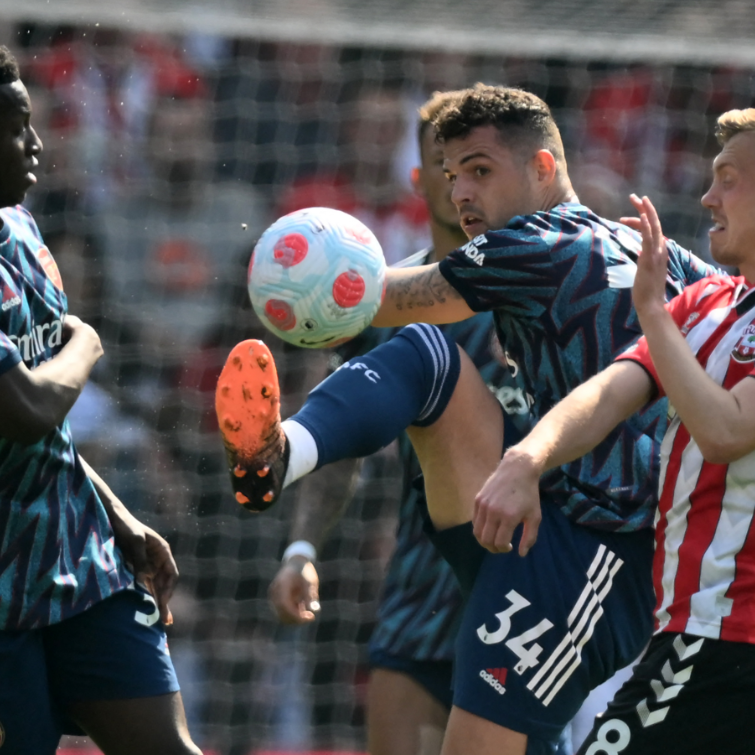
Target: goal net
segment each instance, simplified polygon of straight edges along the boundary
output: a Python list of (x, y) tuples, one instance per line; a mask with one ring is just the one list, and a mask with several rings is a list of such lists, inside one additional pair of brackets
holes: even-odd
[[(571, 175), (581, 199), (606, 217), (629, 213), (628, 192), (647, 193), (657, 202), (666, 234), (705, 257), (707, 217), (699, 204), (716, 150), (711, 126), (722, 111), (754, 104), (752, 18), (745, 3), (719, 2), (713, 15), (702, 2), (546, 0), (374, 1), (265, 2), (145, 0), (10, 3), (0, 0), (0, 40), (17, 52), (33, 100), (35, 125), (45, 144), (37, 186), (27, 201), (62, 272), (71, 311), (99, 328), (107, 352), (71, 416), (78, 448), (138, 516), (170, 538), (181, 573), (170, 640), (194, 737), (206, 750), (238, 755), (261, 750), (363, 749), (367, 647), (395, 525), (401, 473), (392, 447), (367, 462), (355, 498), (320, 554), (321, 615), (313, 625), (297, 629), (279, 627), (265, 597), (285, 546), (295, 485), (272, 511), (253, 517), (233, 502), (213, 413), (214, 384), (226, 355), (237, 340), (266, 334), (247, 304), (244, 273), (255, 239), (274, 218), (299, 206), (329, 203), (358, 215), (375, 230), (390, 260), (397, 261), (427, 244), (426, 215), (408, 180), (417, 159), (415, 110), (433, 90), (461, 87), (479, 81), (526, 87), (548, 101), (563, 132)], [(324, 373), (330, 356), (276, 345), (285, 409), (292, 411)]]

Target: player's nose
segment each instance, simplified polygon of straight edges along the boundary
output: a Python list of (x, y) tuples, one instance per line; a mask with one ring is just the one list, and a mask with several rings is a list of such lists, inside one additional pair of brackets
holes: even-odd
[(469, 183), (457, 177), (452, 185), (451, 196), (451, 201), (459, 208), (463, 205), (471, 202), (471, 193)]
[(711, 209), (719, 204), (719, 200), (717, 191), (715, 185), (711, 185), (711, 186), (700, 199), (701, 205), (707, 209)]
[(28, 134), (25, 147), (27, 155), (33, 155), (35, 156), (41, 153), (43, 149), (43, 144), (39, 136), (31, 125), (28, 130)]

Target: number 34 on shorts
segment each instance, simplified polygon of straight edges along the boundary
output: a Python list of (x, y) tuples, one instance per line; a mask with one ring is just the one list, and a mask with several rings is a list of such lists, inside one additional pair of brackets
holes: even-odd
[(519, 660), (514, 667), (515, 674), (522, 675), (527, 670), (536, 666), (540, 663), (539, 658), (543, 650), (542, 646), (535, 641), (555, 625), (546, 618), (527, 630), (516, 636), (509, 638), (513, 615), (532, 604), (515, 590), (510, 590), (505, 597), (510, 602), (510, 606), (504, 610), (495, 614), (495, 619), (499, 621), (499, 626), (493, 631), (488, 630), (487, 624), (481, 625), (477, 630), (477, 634), (480, 640), (487, 645), (492, 645), (505, 642), (505, 646), (511, 650)]

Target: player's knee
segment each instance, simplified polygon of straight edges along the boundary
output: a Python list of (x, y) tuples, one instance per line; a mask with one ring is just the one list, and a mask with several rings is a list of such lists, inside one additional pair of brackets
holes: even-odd
[(414, 424), (420, 427), (432, 425), (442, 415), (452, 396), (459, 378), (461, 367), (460, 350), (456, 343), (436, 326), (424, 324), (413, 324), (402, 329), (396, 338), (408, 339), (421, 356), (425, 383), (428, 387), (424, 404)]

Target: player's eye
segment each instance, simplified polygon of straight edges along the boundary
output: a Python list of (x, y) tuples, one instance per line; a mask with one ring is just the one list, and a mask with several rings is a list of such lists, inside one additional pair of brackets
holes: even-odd
[(484, 176), (490, 173), (490, 169), (484, 166), (477, 166), (474, 171), (476, 176), (480, 177)]

